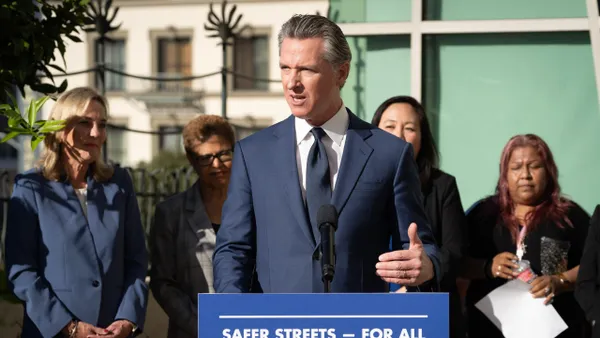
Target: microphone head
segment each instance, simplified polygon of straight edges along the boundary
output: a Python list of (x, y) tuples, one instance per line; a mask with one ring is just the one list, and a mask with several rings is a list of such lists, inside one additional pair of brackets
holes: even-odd
[(328, 224), (332, 226), (336, 231), (338, 222), (338, 213), (334, 205), (329, 204), (325, 204), (320, 207), (317, 213), (317, 222), (319, 229), (323, 225)]

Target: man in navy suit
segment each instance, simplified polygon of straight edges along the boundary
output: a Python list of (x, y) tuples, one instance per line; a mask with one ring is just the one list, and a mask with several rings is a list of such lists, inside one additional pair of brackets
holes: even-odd
[[(280, 64), (283, 90), (292, 115), (283, 121), (242, 140), (236, 145), (229, 188), (213, 258), (215, 291), (221, 293), (249, 292), (254, 267), (263, 291), (269, 293), (306, 293), (323, 292), (319, 247), (320, 239), (316, 216), (320, 205), (333, 204), (339, 213), (339, 225), (335, 234), (336, 252), (335, 276), (331, 285), (331, 292), (387, 292), (389, 282), (411, 286), (423, 285), (440, 277), (437, 249), (423, 209), (418, 175), (412, 148), (409, 144), (361, 120), (343, 105), (340, 93), (350, 71), (351, 51), (340, 28), (325, 17), (314, 15), (295, 15), (283, 25), (279, 35)], [(391, 237), (395, 252), (388, 252)]]

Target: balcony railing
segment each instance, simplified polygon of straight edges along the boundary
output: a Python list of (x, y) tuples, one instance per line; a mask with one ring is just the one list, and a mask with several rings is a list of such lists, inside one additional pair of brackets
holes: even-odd
[(154, 76), (161, 79), (165, 79), (167, 81), (156, 81), (156, 87), (157, 91), (162, 92), (187, 92), (192, 91), (192, 80), (186, 81), (171, 81), (177, 79), (184, 77), (184, 75), (179, 73), (158, 73)]

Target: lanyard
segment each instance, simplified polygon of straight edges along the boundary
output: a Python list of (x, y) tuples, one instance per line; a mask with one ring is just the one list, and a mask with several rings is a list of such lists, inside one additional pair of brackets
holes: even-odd
[(523, 260), (522, 259), (525, 253), (526, 247), (525, 242), (524, 244), (526, 232), (526, 226), (523, 226), (521, 230), (520, 231), (517, 243), (517, 249), (516, 256), (517, 254), (519, 260)]

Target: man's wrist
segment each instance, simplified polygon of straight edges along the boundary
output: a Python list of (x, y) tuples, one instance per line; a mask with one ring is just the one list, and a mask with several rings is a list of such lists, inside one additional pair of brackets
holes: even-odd
[(426, 270), (426, 277), (423, 283), (427, 283), (435, 281), (436, 275), (435, 270), (435, 266), (432, 261), (430, 257), (426, 254), (425, 255), (425, 262), (424, 266)]

